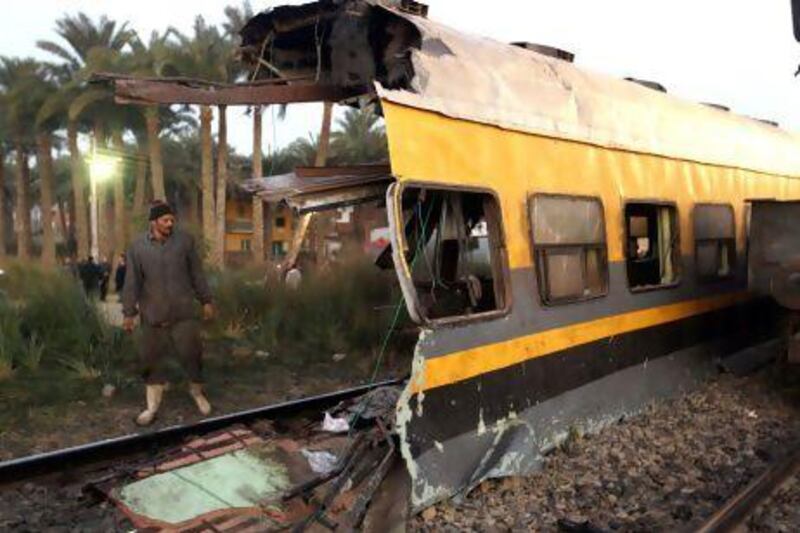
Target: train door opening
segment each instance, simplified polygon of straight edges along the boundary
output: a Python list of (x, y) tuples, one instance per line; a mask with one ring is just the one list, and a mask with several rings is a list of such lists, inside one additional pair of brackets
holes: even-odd
[(633, 290), (644, 290), (675, 285), (679, 280), (679, 261), (680, 255), (676, 209), (674, 205), (647, 203), (629, 203), (625, 206), (626, 264), (629, 287)]

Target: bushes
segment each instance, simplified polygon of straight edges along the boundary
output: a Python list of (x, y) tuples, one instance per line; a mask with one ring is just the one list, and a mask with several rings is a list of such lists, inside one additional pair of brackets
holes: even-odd
[[(276, 278), (266, 282), (247, 272), (227, 273), (214, 280), (215, 296), (219, 312), (217, 336), (238, 338), (256, 349), (276, 353), (289, 362), (300, 364), (329, 359), (333, 354), (372, 355), (380, 348), (393, 320), (400, 297), (400, 293), (394, 273), (381, 271), (365, 259), (353, 259), (336, 265), (328, 272), (304, 274), (303, 282), (298, 290), (289, 290)], [(402, 336), (394, 335), (390, 350), (399, 350)]]
[(94, 305), (86, 299), (77, 281), (67, 274), (47, 272), (30, 266), (15, 265), (0, 280), (0, 289), (4, 294), (0, 301), (0, 377), (19, 369), (34, 372), (41, 366), (58, 367), (76, 377), (91, 379), (102, 376), (109, 377), (114, 369), (113, 361), (129, 355), (132, 350), (132, 344), (119, 329), (110, 327), (103, 321)]

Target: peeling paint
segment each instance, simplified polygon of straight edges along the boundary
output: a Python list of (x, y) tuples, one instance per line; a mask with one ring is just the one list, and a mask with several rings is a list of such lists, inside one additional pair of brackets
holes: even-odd
[[(437, 501), (452, 494), (452, 488), (431, 485), (425, 481), (425, 476), (421, 475), (419, 466), (413, 457), (410, 442), (409, 426), (415, 414), (411, 407), (410, 402), (415, 390), (422, 390), (424, 383), (425, 358), (422, 353), (422, 347), (434, 333), (428, 329), (421, 329), (418, 341), (414, 353), (410, 378), (397, 403), (395, 424), (400, 444), (400, 452), (406, 464), (407, 469), (412, 481), (412, 505), (417, 505), (421, 502)], [(421, 417), (424, 394), (420, 393), (417, 397), (418, 406), (416, 415)]]
[(482, 407), (479, 411), (479, 417), (477, 429), (477, 435), (480, 436), (484, 435), (487, 431), (487, 430), (483, 417), (483, 410)]

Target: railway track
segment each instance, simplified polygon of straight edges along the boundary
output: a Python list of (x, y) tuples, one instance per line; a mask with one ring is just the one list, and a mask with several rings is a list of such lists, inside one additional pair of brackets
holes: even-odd
[(250, 423), (260, 420), (277, 420), (291, 418), (306, 412), (322, 411), (343, 401), (359, 397), (370, 391), (383, 387), (400, 385), (404, 379), (396, 379), (341, 390), (330, 393), (214, 417), (191, 424), (172, 426), (154, 431), (112, 438), (83, 445), (0, 462), (0, 488), (7, 484), (68, 472), (74, 477), (80, 470), (91, 469), (95, 470), (103, 465), (112, 466), (116, 463), (131, 459), (138, 455), (156, 453), (160, 450), (177, 444), (188, 437), (199, 437), (237, 424)]
[(795, 446), (794, 451), (774, 463), (762, 474), (756, 478), (740, 492), (728, 501), (704, 523), (697, 529), (695, 533), (722, 533), (735, 531), (740, 527), (745, 525), (749, 517), (772, 495), (788, 480), (800, 473), (800, 446)]

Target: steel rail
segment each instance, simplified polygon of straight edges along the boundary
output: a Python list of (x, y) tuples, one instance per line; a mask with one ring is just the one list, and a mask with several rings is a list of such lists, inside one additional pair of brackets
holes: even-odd
[(22, 481), (26, 479), (62, 472), (67, 472), (72, 469), (113, 459), (120, 456), (147, 451), (174, 444), (189, 436), (200, 435), (221, 429), (234, 424), (250, 422), (261, 419), (285, 418), (305, 411), (318, 410), (333, 406), (339, 402), (359, 396), (376, 388), (401, 385), (405, 378), (400, 378), (341, 390), (316, 396), (271, 405), (205, 419), (192, 424), (176, 425), (144, 433), (132, 434), (77, 446), (0, 462), (0, 485)]
[(763, 473), (756, 478), (741, 491), (722, 506), (702, 525), (697, 529), (695, 533), (715, 533), (732, 532), (742, 525), (755, 510), (762, 503), (769, 497), (789, 479), (800, 471), (800, 447), (796, 447), (795, 451), (775, 462)]

